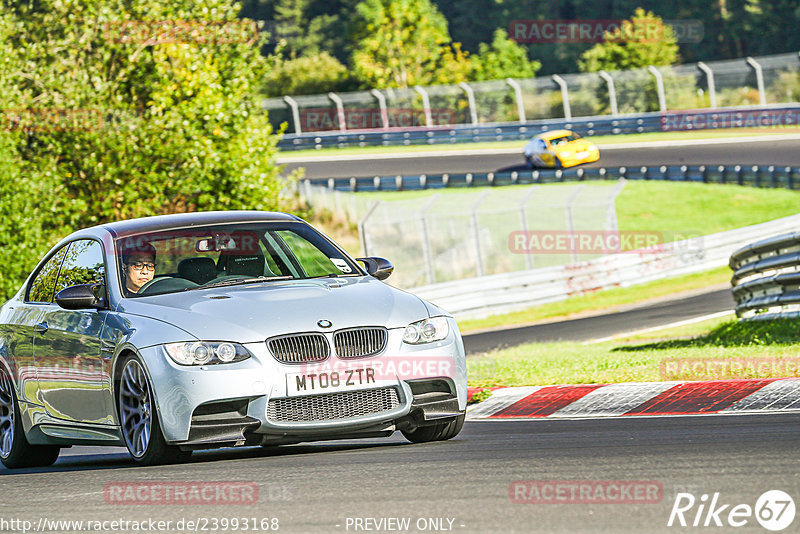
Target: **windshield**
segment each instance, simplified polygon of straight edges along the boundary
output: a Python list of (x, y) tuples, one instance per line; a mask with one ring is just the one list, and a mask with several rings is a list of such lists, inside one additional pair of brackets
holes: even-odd
[(360, 276), (361, 272), (345, 253), (308, 225), (297, 222), (271, 222), (267, 223), (230, 224), (169, 230), (123, 237), (116, 240), (115, 244), (120, 272), (121, 291), (125, 297), (136, 297), (231, 285), (332, 276)]
[(557, 137), (550, 140), (550, 143), (553, 147), (566, 144), (569, 142), (574, 141), (581, 139), (578, 135), (574, 133), (569, 134), (564, 136)]

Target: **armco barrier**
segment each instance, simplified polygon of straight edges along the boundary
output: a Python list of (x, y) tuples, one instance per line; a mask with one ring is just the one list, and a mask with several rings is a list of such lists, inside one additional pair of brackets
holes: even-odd
[(731, 282), (736, 303), (736, 315), (744, 319), (767, 319), (783, 317), (800, 317), (800, 232), (790, 232), (760, 240), (736, 250), (730, 257), (729, 266), (734, 272)]
[(455, 281), (413, 288), (412, 292), (435, 303), (460, 318), (469, 318), (516, 311), (536, 305), (562, 300), (571, 296), (614, 287), (623, 287), (663, 278), (702, 271), (726, 265), (732, 253), (743, 245), (780, 233), (793, 230), (800, 225), (800, 214), (738, 229), (658, 246), (654, 248), (603, 256), (597, 259), (573, 265), (543, 268)]
[[(489, 124), (370, 130), (346, 132), (317, 132), (298, 134), (284, 134), (277, 147), (283, 151), (329, 148), (450, 144), (495, 141), (526, 140), (537, 134), (558, 129), (570, 129), (583, 136), (631, 134), (664, 131), (676, 129), (686, 130), (710, 128), (769, 127), (779, 125), (797, 125), (800, 114), (800, 104), (783, 104), (783, 105), (735, 107), (711, 109), (658, 112), (612, 116), (599, 116), (565, 119), (561, 118), (530, 121), (523, 124), (515, 122)], [(679, 127), (671, 124), (676, 117), (682, 122)], [(692, 117), (703, 119), (700, 123), (693, 124)]]
[(623, 178), (630, 180), (652, 180), (744, 185), (771, 188), (800, 189), (800, 167), (753, 165), (686, 165), (670, 166), (655, 166), (611, 167), (521, 171), (497, 173), (454, 173), (448, 174), (331, 178), (326, 181), (314, 180), (310, 182), (316, 185), (325, 185), (332, 190), (356, 192), (416, 190), (467, 187), (499, 186), (523, 184), (550, 183), (592, 180), (616, 180)]

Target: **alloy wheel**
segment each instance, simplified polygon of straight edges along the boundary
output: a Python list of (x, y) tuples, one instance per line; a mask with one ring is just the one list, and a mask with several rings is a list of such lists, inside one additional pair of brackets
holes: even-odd
[(149, 385), (147, 376), (139, 361), (132, 359), (125, 364), (120, 383), (120, 412), (123, 436), (130, 452), (134, 457), (138, 458), (144, 455), (150, 442), (152, 427), (152, 405)]
[(14, 417), (14, 402), (12, 389), (13, 385), (10, 377), (3, 367), (0, 365), (0, 457), (7, 458), (11, 453), (14, 437), (15, 424)]

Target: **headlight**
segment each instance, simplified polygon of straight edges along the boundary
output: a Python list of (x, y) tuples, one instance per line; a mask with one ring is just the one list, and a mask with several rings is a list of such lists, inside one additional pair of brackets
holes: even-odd
[(250, 357), (250, 352), (240, 344), (228, 342), (217, 342), (197, 341), (195, 342), (188, 342), (172, 343), (163, 345), (165, 352), (174, 362), (180, 365), (194, 365), (221, 364), (241, 361)]
[(410, 344), (422, 344), (441, 340), (447, 337), (449, 330), (448, 320), (444, 317), (434, 317), (409, 324), (406, 328), (403, 335), (403, 342)]

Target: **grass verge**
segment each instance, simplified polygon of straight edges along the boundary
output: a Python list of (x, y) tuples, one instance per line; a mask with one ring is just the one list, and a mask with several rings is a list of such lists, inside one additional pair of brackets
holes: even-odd
[(800, 376), (800, 359), (797, 355), (797, 344), (800, 340), (800, 321), (790, 319), (758, 322), (739, 322), (729, 319), (716, 319), (710, 321), (616, 341), (591, 345), (576, 343), (548, 343), (524, 345), (468, 358), (468, 385), (480, 387), (599, 383), (652, 382), (671, 380), (713, 380), (739, 378), (771, 378)]
[[(313, 149), (280, 152), (278, 156), (288, 160), (310, 156), (341, 154), (354, 155), (442, 151), (451, 151), (455, 152), (467, 150), (521, 148), (525, 140), (448, 144), (392, 146), (329, 148)], [(598, 144), (604, 145), (635, 142), (654, 142), (676, 140), (686, 140), (727, 138), (800, 133), (800, 128), (783, 126), (770, 128), (749, 128), (721, 130), (705, 130), (670, 132), (653, 132), (634, 134), (592, 136), (591, 140)]]

